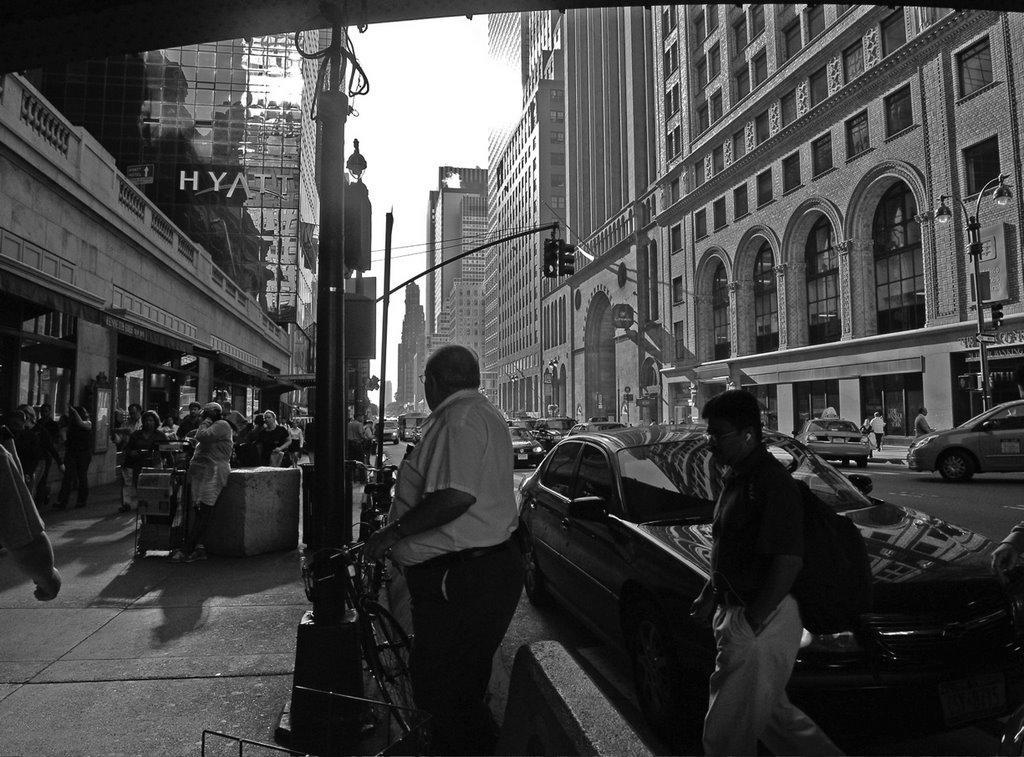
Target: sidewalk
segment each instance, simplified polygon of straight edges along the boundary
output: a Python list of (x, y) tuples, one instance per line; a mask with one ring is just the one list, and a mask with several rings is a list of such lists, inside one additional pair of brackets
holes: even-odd
[[(206, 562), (171, 564), (158, 552), (134, 560), (135, 513), (116, 514), (119, 494), (116, 484), (94, 488), (87, 508), (43, 512), (63, 579), (63, 590), (54, 602), (39, 603), (6, 554), (0, 556), (0, 756), (70, 755), (181, 756), (199, 754), (204, 728), (271, 743), (284, 704), (290, 699), (298, 623), (310, 605), (302, 588), (300, 550), (240, 558), (212, 557)], [(228, 754), (222, 741), (212, 754)]]

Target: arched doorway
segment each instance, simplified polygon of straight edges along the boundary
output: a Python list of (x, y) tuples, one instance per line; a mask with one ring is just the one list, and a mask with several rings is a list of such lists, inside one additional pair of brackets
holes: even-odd
[(616, 403), (616, 368), (614, 338), (614, 328), (612, 323), (610, 302), (605, 294), (599, 292), (591, 302), (587, 316), (585, 338), (585, 418), (602, 417), (614, 418), (617, 412)]

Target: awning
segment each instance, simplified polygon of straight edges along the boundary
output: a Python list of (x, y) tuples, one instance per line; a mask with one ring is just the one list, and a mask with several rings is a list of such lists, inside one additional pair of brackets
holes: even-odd
[(189, 353), (193, 351), (194, 345), (172, 336), (108, 313), (104, 313), (100, 324), (116, 331), (120, 334), (181, 353)]
[(16, 296), (42, 308), (68, 314), (101, 325), (106, 314), (97, 308), (42, 285), (4, 271), (0, 279), (0, 291)]

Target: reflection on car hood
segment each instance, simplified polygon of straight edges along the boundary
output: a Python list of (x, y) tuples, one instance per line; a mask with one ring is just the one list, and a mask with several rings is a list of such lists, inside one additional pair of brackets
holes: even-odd
[[(866, 541), (876, 587), (875, 611), (906, 610), (908, 599), (912, 603), (923, 582), (951, 587), (978, 580), (994, 582), (987, 559), (993, 545), (986, 537), (913, 509), (880, 502), (873, 506), (843, 513), (857, 525)], [(711, 524), (696, 525), (656, 522), (632, 526), (648, 538), (664, 547), (706, 577), (710, 574)]]

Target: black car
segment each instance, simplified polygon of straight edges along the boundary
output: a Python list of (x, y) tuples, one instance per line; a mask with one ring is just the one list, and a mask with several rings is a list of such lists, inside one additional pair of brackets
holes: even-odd
[(547, 417), (537, 419), (532, 428), (535, 436), (547, 452), (560, 440), (566, 435), (569, 429), (577, 423), (574, 419), (567, 417)]
[[(698, 743), (715, 652), (711, 631), (692, 622), (688, 610), (710, 573), (711, 518), (723, 475), (710, 453), (701, 426), (631, 428), (570, 436), (556, 445), (539, 468), (521, 484), (521, 540), (527, 571), (526, 592), (535, 604), (553, 600), (631, 655), (636, 694), (647, 719), (681, 750)], [(902, 733), (925, 733), (1003, 714), (1024, 696), (1024, 580), (1003, 587), (988, 569), (993, 545), (987, 538), (919, 512), (870, 497), (870, 478), (856, 473), (846, 477), (794, 438), (772, 431), (764, 435), (772, 453), (831, 506), (855, 522), (867, 542), (874, 582), (874, 607), (851, 632), (819, 637), (806, 632), (788, 693), (835, 737), (866, 726), (896, 725)]]

